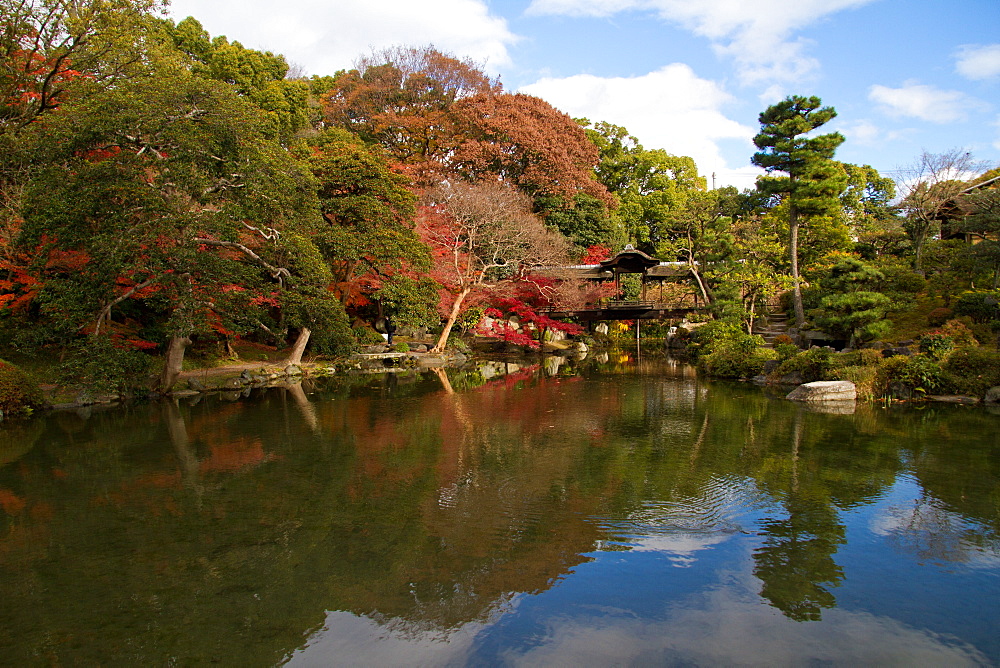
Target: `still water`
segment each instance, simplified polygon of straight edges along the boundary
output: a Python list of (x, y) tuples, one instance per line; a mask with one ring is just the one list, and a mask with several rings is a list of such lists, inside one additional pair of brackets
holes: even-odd
[(685, 366), (665, 360), (637, 363), (623, 356), (618, 360), (527, 366), (495, 364), (479, 370), (375, 375), (260, 392), (236, 402), (221, 396), (90, 413), (59, 413), (0, 428), (0, 665), (446, 665), (450, 666), (759, 665), (1000, 665), (1000, 415), (984, 407), (859, 405), (856, 411), (814, 412), (753, 387), (702, 382)]

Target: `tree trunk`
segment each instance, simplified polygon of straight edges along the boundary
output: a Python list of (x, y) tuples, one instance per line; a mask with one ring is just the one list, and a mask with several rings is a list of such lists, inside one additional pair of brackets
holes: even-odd
[(471, 291), (471, 288), (464, 288), (456, 297), (449, 315), (443, 330), (437, 342), (430, 352), (437, 353), (443, 352), (453, 327), (458, 318), (464, 300)]
[(301, 363), (302, 356), (311, 335), (311, 329), (302, 326), (286, 360), (286, 364), (293, 365), (297, 365)]
[(795, 317), (796, 327), (800, 330), (805, 326), (805, 317), (801, 291), (798, 261), (798, 216), (793, 204), (790, 208), (789, 214), (790, 238), (789, 248), (790, 252), (791, 270), (793, 281), (793, 302)]
[(191, 339), (187, 336), (175, 336), (170, 338), (165, 356), (163, 369), (159, 378), (153, 390), (163, 393), (169, 392), (178, 379), (181, 372), (186, 347), (191, 344)]
[(690, 270), (697, 283), (699, 289), (703, 297), (706, 304), (710, 306), (714, 303), (714, 295), (707, 288), (697, 268), (697, 265), (693, 257), (689, 255), (688, 261)]

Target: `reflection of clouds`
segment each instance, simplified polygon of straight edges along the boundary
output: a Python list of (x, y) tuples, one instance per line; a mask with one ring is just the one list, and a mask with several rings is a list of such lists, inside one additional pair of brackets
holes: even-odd
[(553, 616), (528, 643), (501, 652), (496, 658), (484, 653), (476, 638), (496, 621), (469, 623), (445, 632), (419, 632), (345, 612), (328, 612), (325, 627), (288, 658), (288, 666), (385, 666), (485, 664), (519, 666), (693, 665), (792, 666), (819, 663), (841, 665), (972, 666), (989, 665), (989, 659), (974, 648), (958, 640), (907, 626), (893, 619), (839, 609), (828, 610), (821, 621), (802, 623), (791, 621), (744, 589), (715, 589), (668, 611), (664, 620), (637, 619), (631, 611), (604, 607), (587, 607), (585, 614)]
[(632, 550), (638, 552), (654, 552), (663, 553), (675, 567), (687, 567), (696, 563), (695, 552), (708, 549), (729, 539), (730, 535), (692, 534), (675, 534), (673, 535), (653, 535), (640, 538), (629, 546)]
[(820, 663), (844, 665), (969, 666), (989, 664), (989, 659), (970, 646), (904, 625), (892, 619), (838, 609), (827, 612), (821, 622), (795, 623), (749, 596), (739, 596), (725, 588), (701, 597), (701, 604), (672, 610), (666, 620), (646, 621), (630, 616), (559, 617), (548, 621), (546, 635), (526, 651), (510, 650), (500, 658), (505, 665), (522, 666), (687, 665), (793, 666)]
[(461, 665), (469, 654), (475, 636), (483, 627), (483, 623), (469, 623), (449, 634), (430, 632), (420, 634), (409, 632), (398, 632), (369, 618), (342, 611), (327, 612), (325, 627), (316, 633), (306, 645), (292, 654), (285, 665), (296, 666), (389, 666), (432, 665)]
[(633, 551), (662, 553), (677, 567), (692, 566), (696, 561), (695, 554), (727, 541), (733, 535), (745, 533), (743, 526), (746, 515), (755, 508), (766, 504), (766, 499), (751, 481), (732, 476), (712, 478), (703, 483), (701, 495), (680, 498), (672, 501), (649, 502), (634, 510), (624, 519), (596, 518), (611, 534), (617, 537), (615, 541)]
[(918, 557), (963, 564), (972, 568), (994, 569), (1000, 567), (1000, 542), (986, 538), (991, 532), (970, 521), (960, 514), (948, 509), (937, 499), (923, 497), (902, 503), (895, 503), (885, 506), (872, 516), (868, 526), (873, 534), (887, 538), (890, 543), (909, 553), (915, 553)]

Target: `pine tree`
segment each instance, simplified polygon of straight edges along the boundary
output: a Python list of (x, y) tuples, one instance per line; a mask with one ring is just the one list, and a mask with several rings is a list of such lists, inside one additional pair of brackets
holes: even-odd
[[(801, 328), (805, 321), (801, 292), (798, 262), (798, 235), (800, 223), (804, 220), (834, 213), (840, 205), (839, 197), (847, 185), (846, 175), (840, 165), (833, 160), (833, 155), (845, 139), (840, 133), (831, 133), (810, 137), (806, 136), (836, 116), (836, 111), (831, 107), (821, 107), (821, 100), (817, 97), (791, 96), (760, 113), (761, 132), (753, 138), (755, 145), (761, 150), (752, 156), (752, 163), (767, 170), (768, 176), (758, 178), (757, 187), (763, 193), (787, 198), (789, 205), (789, 254), (792, 274), (796, 326)], [(775, 172), (786, 174), (775, 176)]]

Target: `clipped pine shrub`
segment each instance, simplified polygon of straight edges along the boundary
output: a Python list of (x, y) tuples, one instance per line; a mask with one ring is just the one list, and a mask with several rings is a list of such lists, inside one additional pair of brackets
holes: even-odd
[(0, 360), (0, 411), (5, 415), (19, 415), (28, 414), (33, 410), (40, 407), (44, 404), (43, 394), (37, 384), (29, 375), (19, 368), (5, 361)]
[(959, 295), (954, 305), (954, 314), (961, 316), (970, 316), (975, 323), (986, 323), (1000, 316), (1000, 292), (992, 291), (968, 291)]

